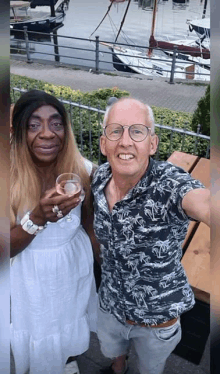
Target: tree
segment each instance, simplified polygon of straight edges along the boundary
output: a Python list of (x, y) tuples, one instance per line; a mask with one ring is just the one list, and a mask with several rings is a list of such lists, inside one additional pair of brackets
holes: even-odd
[(199, 100), (198, 105), (193, 115), (192, 121), (191, 125), (194, 132), (197, 132), (197, 128), (200, 123), (201, 127), (200, 132), (204, 135), (210, 136), (210, 83), (207, 87), (206, 91), (204, 96)]

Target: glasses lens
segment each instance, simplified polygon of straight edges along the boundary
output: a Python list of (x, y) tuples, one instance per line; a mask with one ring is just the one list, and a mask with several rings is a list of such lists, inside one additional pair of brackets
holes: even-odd
[(119, 140), (122, 135), (123, 131), (123, 127), (119, 124), (110, 124), (105, 127), (105, 133), (106, 137), (110, 140)]
[(148, 128), (145, 126), (141, 124), (135, 124), (130, 126), (129, 130), (131, 138), (135, 141), (142, 141), (147, 137), (148, 133)]

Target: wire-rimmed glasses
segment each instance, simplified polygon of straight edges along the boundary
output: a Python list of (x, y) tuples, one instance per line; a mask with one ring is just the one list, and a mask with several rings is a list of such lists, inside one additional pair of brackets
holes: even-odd
[(133, 124), (130, 126), (123, 126), (120, 124), (108, 124), (104, 129), (104, 133), (107, 138), (111, 141), (116, 141), (120, 139), (123, 135), (125, 127), (126, 128), (128, 128), (129, 135), (133, 141), (134, 140), (136, 142), (140, 142), (146, 139), (151, 130), (152, 129), (142, 124)]

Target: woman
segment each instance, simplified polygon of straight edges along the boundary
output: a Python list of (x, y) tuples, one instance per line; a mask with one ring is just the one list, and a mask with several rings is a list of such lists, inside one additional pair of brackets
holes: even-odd
[[(42, 91), (32, 90), (22, 95), (14, 106), (12, 119), (11, 162), (11, 321), (11, 342), (17, 374), (24, 374), (29, 368), (31, 373), (62, 374), (68, 357), (79, 355), (88, 349), (90, 330), (95, 330), (96, 308), (96, 294), (93, 270), (93, 260), (92, 247), (88, 236), (81, 224), (81, 205), (80, 192), (71, 197), (56, 194), (55, 183), (58, 174), (72, 171), (80, 176), (85, 194), (85, 199), (83, 203), (87, 228), (94, 246), (96, 245), (91, 225), (92, 214), (90, 190), (90, 177), (92, 170), (92, 163), (82, 157), (79, 152), (63, 105), (54, 97)], [(70, 213), (71, 219), (65, 217)]]

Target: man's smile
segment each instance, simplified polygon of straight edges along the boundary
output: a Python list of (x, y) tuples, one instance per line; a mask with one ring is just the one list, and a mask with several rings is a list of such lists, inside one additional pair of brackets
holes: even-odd
[(129, 154), (121, 153), (117, 156), (121, 159), (124, 160), (129, 160), (134, 158), (134, 155), (133, 154)]

